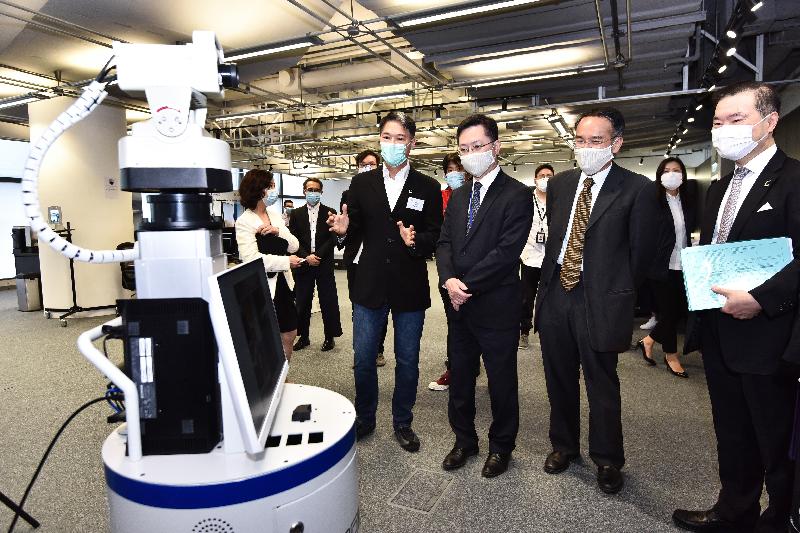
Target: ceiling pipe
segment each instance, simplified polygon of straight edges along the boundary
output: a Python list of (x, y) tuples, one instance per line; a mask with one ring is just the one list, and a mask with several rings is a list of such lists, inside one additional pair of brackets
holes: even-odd
[[(348, 36), (347, 38), (366, 51), (392, 67), (411, 80), (413, 80), (414, 76), (398, 66), (393, 64), (387, 59), (369, 48), (356, 39)], [(334, 26), (328, 21), (323, 18), (310, 9), (302, 5), (302, 3), (297, 0), (285, 0), (297, 8), (321, 22), (334, 31), (338, 33), (339, 29)], [(430, 87), (427, 84), (426, 87)]]
[(601, 13), (600, 8), (599, 0), (595, 0), (595, 4), (596, 12), (603, 50), (605, 66), (608, 67), (609, 63), (608, 50), (607, 50), (605, 34), (602, 17)]
[(446, 81), (423, 65), (418, 65), (403, 52), (381, 37), (367, 26), (362, 24), (356, 19), (332, 3), (328, 0), (320, 0), (325, 4), (339, 13), (348, 19), (354, 24), (361, 25), (365, 28), (367, 32), (378, 40), (393, 52), (398, 54), (404, 59), (418, 68), (432, 81), (441, 85), (445, 85)]
[(112, 48), (111, 44), (106, 43), (84, 36), (50, 25), (44, 24), (30, 20), (7, 13), (0, 13), (0, 16), (4, 16), (24, 23), (30, 26), (46, 31), (60, 34), (75, 38), (94, 44), (108, 48)]
[[(610, 0), (610, 5), (612, 13), (612, 34), (614, 42), (615, 52), (614, 68), (616, 69), (618, 81), (618, 87), (620, 91), (625, 89), (622, 70), (626, 65), (626, 61), (621, 52), (621, 46), (619, 36), (619, 21), (617, 0)], [(628, 13), (628, 20), (630, 20), (630, 13)]]
[(39, 12), (13, 3), (5, 0), (0, 0), (0, 4), (29, 13), (41, 19), (45, 19), (67, 27), (69, 27), (113, 41), (118, 41), (122, 43), (127, 43), (127, 41), (99, 32), (72, 22)]

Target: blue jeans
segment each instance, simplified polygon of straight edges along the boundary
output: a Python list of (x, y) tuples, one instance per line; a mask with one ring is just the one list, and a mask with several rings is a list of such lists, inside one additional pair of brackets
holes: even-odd
[[(353, 345), (354, 353), (355, 405), (357, 417), (367, 425), (374, 425), (378, 399), (378, 384), (376, 359), (381, 338), (382, 328), (388, 317), (389, 309), (388, 304), (376, 309), (353, 304)], [(407, 312), (393, 312), (395, 367), (395, 385), (392, 403), (393, 427), (411, 425), (413, 418), (412, 410), (415, 403), (419, 376), (419, 359), (420, 341), (424, 323), (425, 310)]]

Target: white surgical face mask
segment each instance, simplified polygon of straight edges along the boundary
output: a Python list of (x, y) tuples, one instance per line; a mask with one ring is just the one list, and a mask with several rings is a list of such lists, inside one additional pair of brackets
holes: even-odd
[(679, 188), (683, 181), (683, 176), (681, 172), (664, 172), (661, 176), (661, 183), (664, 188), (668, 190), (673, 191)]
[(358, 168), (358, 173), (362, 173), (370, 171), (374, 169), (376, 167), (370, 164), (359, 167)]
[(477, 178), (482, 177), (486, 172), (495, 162), (495, 156), (492, 149), (487, 151), (477, 152), (472, 152), (466, 155), (461, 156), (461, 162), (466, 172)]
[(745, 157), (753, 151), (756, 147), (769, 133), (767, 133), (758, 140), (753, 140), (753, 131), (754, 127), (767, 119), (769, 114), (753, 125), (723, 125), (717, 128), (712, 129), (712, 143), (721, 157), (733, 161), (737, 161)]
[(535, 180), (535, 184), (537, 189), (542, 193), (546, 193), (548, 182), (549, 180), (545, 178), (540, 178)]
[(610, 146), (603, 148), (579, 148), (575, 149), (575, 154), (578, 166), (588, 177), (598, 173), (607, 163), (613, 159), (613, 139)]

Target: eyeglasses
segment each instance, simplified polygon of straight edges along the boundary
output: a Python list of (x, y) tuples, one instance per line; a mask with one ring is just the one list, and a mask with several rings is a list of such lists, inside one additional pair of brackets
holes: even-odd
[(493, 144), (496, 141), (492, 141), (482, 144), (474, 144), (470, 146), (458, 146), (458, 153), (461, 155), (466, 155), (472, 152), (477, 151), (486, 146)]
[[(574, 141), (575, 146), (579, 148), (588, 147), (588, 146), (595, 147), (600, 147), (604, 145), (610, 141), (604, 138), (594, 138), (588, 139), (576, 138)], [(612, 144), (615, 138), (612, 138), (611, 140)]]

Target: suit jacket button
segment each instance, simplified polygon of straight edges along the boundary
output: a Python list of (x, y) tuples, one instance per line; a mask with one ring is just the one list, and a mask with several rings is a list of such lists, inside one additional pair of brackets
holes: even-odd
[(391, 238), (387, 238), (387, 242), (388, 244), (392, 244), (394, 241), (395, 240)]

